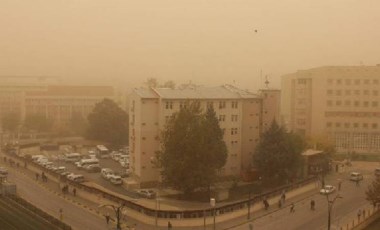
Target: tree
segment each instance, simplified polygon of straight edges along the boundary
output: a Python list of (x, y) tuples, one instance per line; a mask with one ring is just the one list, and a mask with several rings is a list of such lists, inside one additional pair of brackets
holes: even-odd
[(165, 88), (175, 89), (176, 84), (175, 83), (174, 81), (170, 80), (168, 81), (167, 81), (161, 86)]
[(145, 83), (148, 87), (155, 88), (157, 88), (159, 85), (158, 80), (155, 78), (148, 78), (146, 82)]
[(20, 114), (19, 114), (15, 112), (12, 112), (5, 114), (1, 117), (1, 121), (2, 127), (4, 130), (12, 133), (16, 131), (20, 124)]
[(45, 117), (43, 114), (37, 114), (39, 113), (35, 114), (31, 114), (26, 116), (24, 122), (24, 127), (27, 129), (36, 131), (41, 132), (47, 132), (51, 130), (53, 122)]
[(264, 182), (268, 182), (280, 184), (296, 176), (302, 162), (301, 154), (306, 146), (304, 139), (300, 136), (293, 133), (288, 133), (274, 121), (269, 129), (263, 134), (257, 147), (255, 150), (254, 160), (254, 164), (262, 176)]
[(375, 180), (369, 185), (367, 190), (366, 193), (366, 199), (374, 205), (380, 204), (380, 178), (378, 175)]
[(157, 155), (161, 166), (163, 179), (166, 184), (180, 190), (187, 196), (196, 189), (208, 189), (215, 182), (217, 175), (217, 171), (223, 167), (226, 162), (227, 156), (227, 149), (223, 139), (223, 132), (220, 128), (215, 113), (210, 107), (205, 114), (201, 113), (199, 102), (193, 102), (184, 107), (169, 120), (162, 135), (161, 148)]
[(118, 146), (123, 145), (128, 143), (128, 117), (127, 113), (120, 108), (115, 102), (109, 99), (104, 99), (104, 100), (96, 104), (94, 110), (89, 114), (88, 119), (88, 126), (86, 134), (87, 138), (94, 140), (97, 140), (109, 143), (112, 145)]

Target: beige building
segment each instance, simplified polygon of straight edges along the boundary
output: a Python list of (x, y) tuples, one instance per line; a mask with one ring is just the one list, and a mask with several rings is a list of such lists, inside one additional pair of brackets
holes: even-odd
[(337, 151), (344, 153), (354, 152), (359, 153), (380, 153), (380, 65), (375, 66), (340, 66), (322, 67), (306, 70), (302, 70), (295, 73), (283, 76), (282, 83), (282, 95), (281, 114), (283, 123), (289, 129), (313, 138), (318, 138), (325, 137), (335, 143)]
[(118, 101), (115, 92), (114, 87), (110, 86), (89, 86), (67, 85), (59, 85), (59, 79), (52, 77), (43, 77), (23, 76), (19, 77), (11, 76), (0, 76), (0, 117), (9, 113), (15, 113), (19, 115), (22, 122), (29, 114), (41, 114), (53, 121), (53, 126), (57, 128), (66, 127), (73, 115), (80, 115), (85, 118), (92, 110), (95, 104), (99, 102), (105, 98), (109, 98)]
[(195, 100), (200, 101), (202, 110), (205, 111), (208, 105), (213, 107), (219, 120), (220, 127), (224, 130), (224, 140), (228, 149), (228, 155), (227, 162), (221, 173), (225, 176), (239, 176), (243, 171), (251, 169), (252, 156), (261, 132), (274, 120), (279, 118), (279, 102), (280, 90), (262, 90), (259, 95), (228, 85), (217, 87), (201, 87), (192, 85), (178, 89), (160, 88), (150, 89), (142, 88), (134, 90), (129, 97), (130, 101), (129, 115), (130, 121), (130, 140), (131, 168), (135, 178), (138, 183), (145, 183), (157, 181), (159, 176), (158, 170), (153, 163), (155, 153), (160, 147), (159, 136), (165, 125), (174, 112), (178, 112), (183, 105), (189, 100)]

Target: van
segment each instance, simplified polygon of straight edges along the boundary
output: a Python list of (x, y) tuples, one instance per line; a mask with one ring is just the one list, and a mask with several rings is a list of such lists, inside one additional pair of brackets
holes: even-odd
[(80, 169), (86, 167), (90, 165), (99, 165), (99, 160), (97, 159), (84, 159), (80, 160), (81, 161), (75, 163), (78, 169)]
[(40, 158), (45, 158), (45, 156), (43, 155), (32, 155), (31, 158), (33, 162), (35, 162)]
[(353, 181), (358, 181), (363, 180), (363, 175), (361, 173), (355, 172), (351, 172), (350, 176), (350, 180)]

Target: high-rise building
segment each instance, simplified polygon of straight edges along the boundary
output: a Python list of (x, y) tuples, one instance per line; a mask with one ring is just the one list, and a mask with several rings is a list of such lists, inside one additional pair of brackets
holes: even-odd
[(224, 132), (224, 140), (227, 146), (228, 152), (227, 162), (221, 171), (222, 176), (238, 176), (245, 170), (249, 170), (252, 166), (252, 157), (262, 131), (266, 129), (274, 119), (278, 120), (279, 116), (280, 90), (262, 90), (259, 94), (255, 94), (248, 91), (242, 90), (230, 85), (226, 85), (218, 87), (205, 87), (190, 85), (177, 89), (161, 88), (145, 88), (135, 89), (129, 97), (130, 101), (129, 110), (130, 127), (129, 138), (132, 174), (137, 182), (141, 184), (158, 181), (159, 173), (153, 162), (156, 152), (160, 147), (159, 135), (164, 129), (166, 123), (174, 113), (179, 111), (189, 101), (199, 101), (203, 112), (209, 106), (213, 106), (221, 128)]
[(315, 68), (307, 70), (301, 70), (297, 72), (283, 76), (282, 81), (282, 97), (281, 114), (283, 123), (288, 129), (305, 135), (312, 138), (318, 138), (325, 137), (335, 144), (336, 150), (343, 153), (380, 153), (380, 65), (375, 66), (332, 66)]

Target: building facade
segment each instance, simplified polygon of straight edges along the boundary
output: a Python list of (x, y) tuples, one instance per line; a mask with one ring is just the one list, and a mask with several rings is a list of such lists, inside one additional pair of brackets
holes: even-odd
[(149, 89), (145, 88), (135, 89), (129, 97), (130, 101), (129, 111), (130, 127), (129, 137), (131, 160), (131, 169), (134, 177), (138, 183), (142, 184), (159, 180), (159, 172), (154, 163), (155, 152), (160, 149), (160, 134), (164, 129), (166, 123), (174, 113), (179, 111), (189, 100), (198, 100), (204, 112), (208, 106), (213, 106), (220, 125), (224, 132), (224, 140), (227, 146), (228, 152), (227, 162), (221, 171), (222, 176), (238, 176), (245, 170), (250, 170), (252, 166), (252, 159), (255, 148), (262, 132), (274, 119), (279, 120), (279, 104), (280, 90), (262, 90), (259, 95), (228, 85), (217, 87), (201, 87), (192, 85), (178, 89), (161, 88)]
[[(116, 101), (114, 87), (110, 86), (89, 86), (67, 85), (58, 85), (59, 81), (51, 77), (31, 77), (27, 76), (21, 77), (6, 77), (2, 76), (0, 79), (0, 118), (7, 114), (14, 114), (20, 117), (21, 122), (24, 121), (26, 116), (34, 114), (42, 115), (51, 120), (54, 128), (61, 128), (68, 125), (73, 116), (81, 116), (85, 119), (96, 104), (105, 98), (109, 98)], [(0, 128), (1, 126), (1, 118), (0, 120)]]
[(295, 73), (283, 76), (282, 81), (282, 97), (281, 114), (283, 123), (288, 129), (305, 135), (312, 138), (316, 138), (325, 137), (334, 143), (337, 151), (343, 153), (380, 153), (380, 65), (375, 66), (339, 66), (323, 67), (306, 70), (302, 70)]

